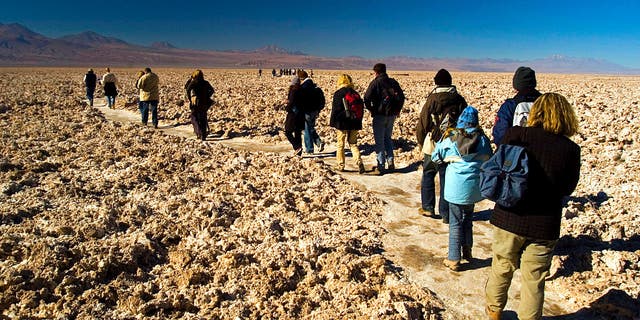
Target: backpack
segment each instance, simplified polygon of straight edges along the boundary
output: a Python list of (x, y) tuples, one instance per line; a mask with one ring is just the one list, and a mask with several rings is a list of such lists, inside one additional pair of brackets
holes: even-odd
[(346, 93), (344, 98), (342, 99), (347, 119), (356, 120), (360, 120), (363, 118), (364, 108), (364, 103), (362, 99), (358, 93), (354, 90), (348, 90)]
[(325, 99), (323, 91), (320, 87), (316, 86), (315, 86), (313, 90), (314, 98), (314, 103), (318, 103), (316, 105), (316, 111), (319, 111), (325, 108)]
[(436, 142), (441, 140), (442, 136), (448, 128), (455, 128), (457, 124), (457, 121), (460, 115), (460, 109), (458, 104), (447, 106), (447, 108), (440, 114), (431, 113), (431, 119), (433, 126), (432, 125), (431, 135), (432, 139)]
[(382, 82), (383, 89), (382, 92), (382, 99), (378, 108), (378, 113), (387, 116), (398, 113), (403, 106), (404, 100), (400, 93), (401, 91), (397, 82), (394, 79), (390, 78), (386, 81)]
[(505, 207), (514, 207), (522, 198), (527, 189), (527, 182), (529, 169), (528, 164), (528, 156), (525, 149), (520, 146), (501, 144), (494, 155), (481, 165), (480, 180), (480, 191), (482, 196), (493, 201), (499, 205)]
[(519, 126), (526, 127), (529, 114), (531, 107), (533, 104), (533, 102), (521, 102), (516, 105), (514, 113), (512, 125), (515, 126)]

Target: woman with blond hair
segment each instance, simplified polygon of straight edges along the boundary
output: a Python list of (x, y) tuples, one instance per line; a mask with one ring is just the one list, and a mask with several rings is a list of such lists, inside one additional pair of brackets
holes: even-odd
[(520, 320), (540, 319), (542, 315), (545, 279), (549, 275), (552, 253), (559, 237), (563, 202), (563, 198), (571, 194), (577, 186), (580, 173), (580, 147), (568, 138), (578, 132), (577, 118), (572, 107), (565, 97), (556, 93), (546, 93), (537, 98), (531, 109), (526, 127), (513, 127), (508, 130), (500, 143), (525, 147), (529, 160), (529, 171), (526, 191), (522, 199), (513, 207), (503, 207), (496, 204), (490, 223), (495, 226), (492, 246), (493, 258), (490, 272), (485, 290), (487, 302), (486, 310), (490, 319), (498, 319), (507, 302), (509, 287), (515, 270), (521, 268), (521, 299), (517, 313)]
[(208, 134), (208, 129), (207, 112), (213, 103), (212, 96), (214, 93), (214, 89), (208, 81), (204, 80), (204, 76), (202, 70), (195, 70), (192, 74), (190, 79), (185, 86), (186, 94), (191, 112), (190, 117), (191, 122), (194, 128), (194, 132), (198, 139), (205, 140)]
[(362, 119), (364, 103), (355, 89), (353, 83), (352, 79), (348, 74), (343, 74), (339, 76), (337, 84), (338, 90), (334, 93), (330, 121), (330, 126), (337, 129), (337, 144), (336, 159), (337, 163), (335, 169), (339, 171), (344, 171), (345, 163), (345, 152), (344, 154), (345, 141), (348, 142), (356, 165), (359, 169), (361, 175), (365, 170), (357, 144), (358, 135), (358, 131), (362, 129)]

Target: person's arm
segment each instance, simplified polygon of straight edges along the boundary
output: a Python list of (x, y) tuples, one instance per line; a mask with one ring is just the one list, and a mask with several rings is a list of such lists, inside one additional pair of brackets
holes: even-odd
[(501, 144), (507, 130), (512, 126), (514, 109), (515, 109), (515, 102), (511, 99), (507, 99), (501, 106), (496, 116), (494, 126), (492, 130), (493, 142), (497, 145)]
[(365, 93), (364, 98), (363, 98), (366, 109), (373, 113), (372, 110), (374, 110), (374, 105), (375, 101), (373, 100), (376, 100), (374, 96), (375, 95), (377, 90), (376, 86), (376, 82), (374, 79), (369, 85)]
[(418, 144), (418, 146), (422, 148), (426, 136), (429, 131), (429, 110), (431, 102), (431, 99), (427, 98), (427, 100), (423, 106), (418, 119), (416, 127), (416, 137)]

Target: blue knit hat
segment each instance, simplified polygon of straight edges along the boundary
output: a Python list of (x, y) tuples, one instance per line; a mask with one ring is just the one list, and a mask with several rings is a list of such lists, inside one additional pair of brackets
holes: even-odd
[(478, 126), (479, 122), (478, 114), (478, 110), (474, 108), (475, 107), (469, 105), (464, 109), (459, 117), (456, 128), (474, 128)]

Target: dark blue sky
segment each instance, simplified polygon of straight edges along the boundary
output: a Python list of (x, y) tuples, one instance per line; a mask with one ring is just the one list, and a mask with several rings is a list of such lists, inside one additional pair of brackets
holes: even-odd
[(146, 45), (156, 41), (167, 41), (179, 47), (199, 49), (253, 49), (272, 44), (294, 51), (301, 51), (314, 55), (338, 57), (353, 55), (376, 58), (398, 55), (420, 57), (456, 58), (532, 59), (558, 55), (604, 59), (626, 66), (640, 68), (640, 1), (481, 1), (373, 1), (244, 1), (171, 1), (167, 3), (160, 1), (121, 0), (103, 1), (76, 1), (27, 0), (4, 2), (0, 14), (0, 23), (20, 23), (46, 36), (55, 37), (89, 30), (119, 38), (131, 43)]

